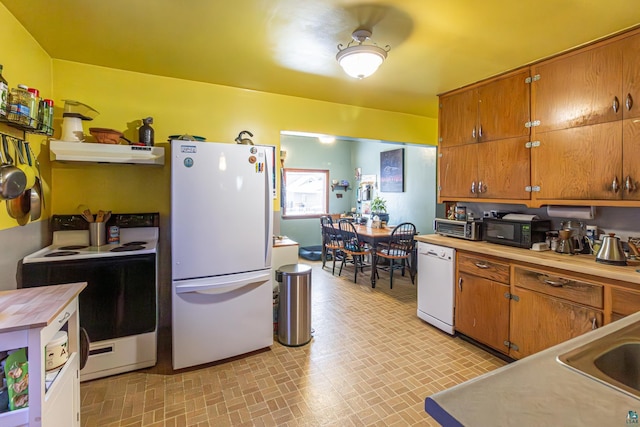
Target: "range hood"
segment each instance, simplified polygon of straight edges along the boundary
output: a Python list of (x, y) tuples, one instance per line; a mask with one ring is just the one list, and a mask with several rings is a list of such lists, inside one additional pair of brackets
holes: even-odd
[(131, 164), (164, 165), (164, 148), (160, 147), (129, 145), (108, 144), (77, 142), (71, 142), (56, 140), (50, 140), (50, 160), (55, 161), (82, 162), (108, 163)]

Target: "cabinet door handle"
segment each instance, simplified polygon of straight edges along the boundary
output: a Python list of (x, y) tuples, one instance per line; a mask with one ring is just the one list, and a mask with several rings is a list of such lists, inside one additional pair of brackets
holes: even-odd
[(482, 181), (479, 181), (478, 184), (478, 192), (480, 195), (483, 191), (483, 185)]
[(462, 292), (462, 280), (461, 276), (458, 280), (458, 287), (460, 292)]
[(624, 189), (628, 192), (626, 193), (630, 193), (636, 189), (636, 188), (633, 182), (633, 179), (628, 175), (625, 179)]
[(633, 105), (633, 100), (630, 94), (631, 93), (628, 93), (626, 99), (625, 104), (628, 111), (630, 111)]
[(550, 286), (555, 287), (563, 287), (564, 283), (560, 281), (556, 281), (548, 279), (544, 279), (543, 282), (544, 283)]
[(68, 312), (65, 312), (65, 313), (62, 319), (59, 320), (59, 323), (63, 323), (72, 315)]
[(598, 328), (597, 322), (597, 318), (595, 317), (593, 317), (592, 320), (592, 330), (594, 330)]
[(482, 138), (483, 136), (483, 132), (481, 124), (479, 127), (479, 133), (478, 131), (479, 138)]
[(614, 177), (611, 187), (612, 191), (615, 193), (617, 193), (619, 191), (620, 187), (619, 183), (617, 179), (617, 175), (616, 177)]
[(617, 113), (619, 109), (619, 101), (617, 97), (618, 96), (614, 96), (613, 105), (612, 104), (613, 110), (616, 114)]
[(473, 181), (471, 187), (471, 193), (474, 194), (475, 194), (476, 190), (476, 183), (477, 182)]
[(475, 266), (481, 269), (486, 269), (490, 268), (490, 266), (484, 263), (478, 262), (477, 263), (476, 261)]
[(476, 128), (474, 127), (472, 131), (472, 138), (475, 139), (476, 139)]

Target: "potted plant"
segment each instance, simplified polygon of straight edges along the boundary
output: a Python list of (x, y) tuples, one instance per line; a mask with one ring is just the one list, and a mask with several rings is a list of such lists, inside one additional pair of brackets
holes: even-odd
[(376, 196), (372, 202), (370, 206), (372, 218), (374, 216), (378, 216), (381, 221), (388, 223), (389, 218), (389, 214), (387, 213), (386, 200), (378, 196)]

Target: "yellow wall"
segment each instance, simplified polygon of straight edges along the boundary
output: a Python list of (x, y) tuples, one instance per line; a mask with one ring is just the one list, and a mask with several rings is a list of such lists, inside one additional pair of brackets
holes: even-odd
[[(47, 205), (41, 220), (47, 220), (50, 214), (75, 213), (79, 204), (88, 205), (92, 210), (105, 209), (120, 212), (158, 211), (167, 215), (169, 207), (169, 163), (167, 135), (186, 133), (203, 136), (212, 141), (231, 142), (243, 130), (252, 131), (254, 143), (279, 146), (280, 130), (290, 130), (323, 133), (349, 137), (437, 145), (437, 120), (424, 117), (362, 108), (228, 87), (129, 72), (52, 59), (10, 13), (0, 3), (0, 24), (3, 29), (3, 41), (0, 45), (0, 60), (4, 67), (3, 74), (12, 88), (20, 83), (39, 88), (41, 96), (55, 100), (55, 137), (59, 136), (64, 99), (79, 100), (97, 109), (101, 113), (94, 121), (85, 123), (85, 133), (92, 126), (122, 130), (129, 139), (136, 139), (140, 118), (153, 116), (156, 144), (165, 147), (167, 158), (165, 167), (113, 165), (50, 163), (46, 138), (36, 135), (27, 136), (42, 166), (44, 187)], [(0, 208), (0, 230), (17, 227), (17, 223)], [(0, 131), (15, 134), (15, 130), (0, 123)], [(184, 66), (197, 66), (197, 62)]]
[(135, 73), (59, 60), (53, 60), (54, 100), (62, 106), (62, 99), (73, 99), (86, 103), (101, 113), (93, 122), (85, 122), (85, 134), (91, 126), (112, 128), (124, 131), (128, 139), (137, 138), (136, 128), (143, 117), (153, 116), (156, 145), (165, 147), (168, 162), (164, 168), (151, 166), (76, 164), (52, 164), (53, 213), (74, 213), (80, 203), (94, 210), (101, 209), (124, 212), (158, 211), (167, 215), (169, 207), (169, 163), (167, 136), (186, 133), (206, 137), (209, 141), (232, 142), (241, 130), (250, 130), (254, 135), (255, 144), (279, 145), (280, 130), (291, 130), (317, 132), (346, 136), (436, 145), (436, 120), (422, 117), (368, 109), (215, 85)]
[[(52, 60), (40, 46), (4, 6), (0, 3), (0, 28), (2, 28), (2, 41), (0, 45), (0, 63), (4, 66), (3, 75), (8, 82), (10, 87), (15, 87), (19, 84), (24, 84), (30, 87), (38, 88), (42, 97), (52, 98)], [(0, 230), (17, 226), (16, 221), (9, 217), (4, 206), (0, 206)], [(29, 135), (28, 139), (39, 158), (49, 153), (40, 154), (40, 141), (44, 138), (36, 135)], [(0, 131), (18, 137), (22, 137), (22, 132), (0, 123)], [(46, 195), (50, 198), (48, 186), (46, 187)], [(45, 184), (49, 178), (45, 176)]]

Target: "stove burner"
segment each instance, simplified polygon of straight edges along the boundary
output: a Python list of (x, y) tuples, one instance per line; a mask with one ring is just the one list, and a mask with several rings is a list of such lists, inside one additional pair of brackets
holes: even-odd
[(140, 250), (144, 249), (144, 246), (138, 245), (133, 245), (129, 244), (129, 245), (120, 246), (112, 249), (109, 251), (114, 252), (133, 251)]
[(44, 255), (44, 257), (55, 257), (66, 256), (75, 255), (79, 253), (80, 252), (74, 251), (59, 251), (57, 252), (52, 252), (48, 254)]
[(131, 241), (133, 242), (128, 242), (123, 244), (122, 246), (138, 246), (145, 245), (148, 243), (144, 241)]
[(88, 247), (89, 246), (81, 245), (70, 245), (68, 246), (61, 247), (58, 249), (63, 250), (73, 250), (84, 249)]

